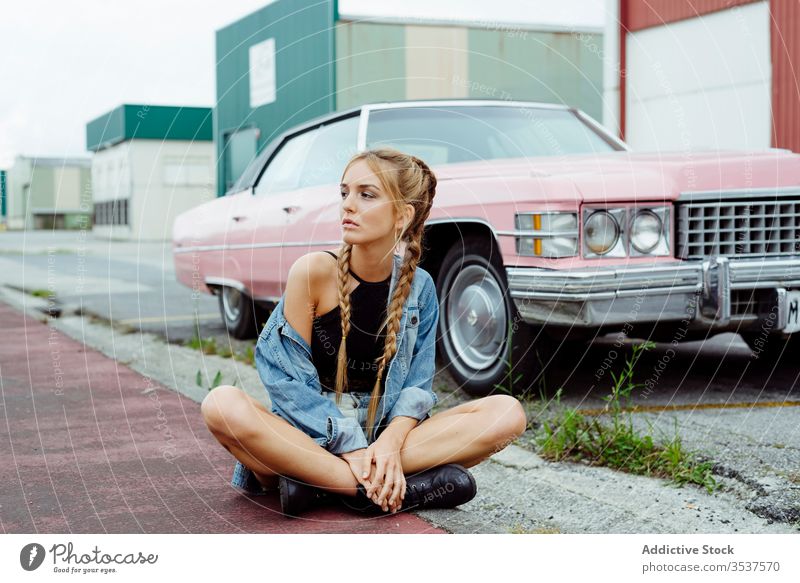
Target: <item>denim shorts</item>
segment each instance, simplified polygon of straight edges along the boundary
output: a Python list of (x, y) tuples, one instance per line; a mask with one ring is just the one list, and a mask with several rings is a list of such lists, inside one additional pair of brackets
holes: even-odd
[[(337, 405), (338, 408), (345, 417), (355, 419), (362, 428), (366, 435), (367, 431), (366, 423), (371, 394), (367, 392), (347, 392), (342, 393), (341, 400)], [(335, 404), (336, 393), (333, 391), (325, 391), (321, 393)]]

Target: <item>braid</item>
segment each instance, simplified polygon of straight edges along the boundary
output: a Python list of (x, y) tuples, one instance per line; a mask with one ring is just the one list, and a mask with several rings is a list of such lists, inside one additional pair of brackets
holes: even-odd
[(342, 337), (338, 353), (335, 388), (336, 396), (336, 404), (340, 403), (342, 393), (348, 388), (347, 369), (347, 361), (346, 340), (350, 330), (350, 295), (347, 290), (350, 270), (350, 260), (352, 249), (352, 245), (345, 243), (340, 247), (338, 262), (338, 292), (341, 322)]
[(372, 431), (374, 426), (381, 386), (381, 380), (384, 372), (397, 350), (397, 334), (399, 330), (403, 307), (410, 292), (414, 276), (421, 254), (421, 231), (418, 237), (412, 237), (406, 247), (405, 255), (400, 273), (389, 306), (385, 323), (386, 331), (383, 355), (378, 360), (378, 370), (368, 409), (367, 422), (369, 435)]

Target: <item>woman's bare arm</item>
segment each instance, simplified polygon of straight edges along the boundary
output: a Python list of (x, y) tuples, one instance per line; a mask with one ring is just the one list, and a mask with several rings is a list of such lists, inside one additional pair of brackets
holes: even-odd
[(284, 315), (289, 323), (306, 341), (310, 347), (312, 329), (318, 298), (319, 283), (324, 275), (320, 273), (322, 267), (314, 253), (309, 253), (297, 259), (290, 269), (285, 291), (284, 306)]

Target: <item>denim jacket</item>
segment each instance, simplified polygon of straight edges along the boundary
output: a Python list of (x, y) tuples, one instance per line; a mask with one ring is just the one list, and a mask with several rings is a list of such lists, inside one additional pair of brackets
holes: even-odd
[[(435, 341), (439, 310), (435, 285), (429, 273), (417, 267), (410, 292), (404, 305), (397, 340), (397, 350), (388, 367), (384, 393), (379, 400), (375, 426), (370, 440), (354, 419), (344, 416), (335, 404), (323, 395), (318, 373), (312, 359), (310, 346), (285, 318), (283, 308), (285, 296), (280, 299), (259, 336), (255, 351), (256, 368), (271, 400), (271, 411), (308, 435), (331, 453), (340, 454), (367, 447), (396, 416), (406, 416), (421, 420), (427, 418), (437, 399), (432, 387), (435, 370)], [(237, 462), (232, 483), (249, 491), (255, 483), (249, 470)], [(402, 259), (395, 254), (387, 304), (390, 299), (401, 267)]]

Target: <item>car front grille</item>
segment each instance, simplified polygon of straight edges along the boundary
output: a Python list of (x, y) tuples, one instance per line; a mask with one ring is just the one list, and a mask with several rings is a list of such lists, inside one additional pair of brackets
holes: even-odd
[(711, 256), (744, 257), (787, 256), (800, 254), (800, 194), (789, 198), (780, 199), (764, 197), (726, 202), (706, 200), (677, 203), (677, 237), (676, 255), (683, 259), (701, 259)]
[(739, 289), (735, 290), (731, 290), (731, 316), (756, 316), (760, 313), (767, 312), (775, 300), (774, 295), (774, 291), (769, 289)]

